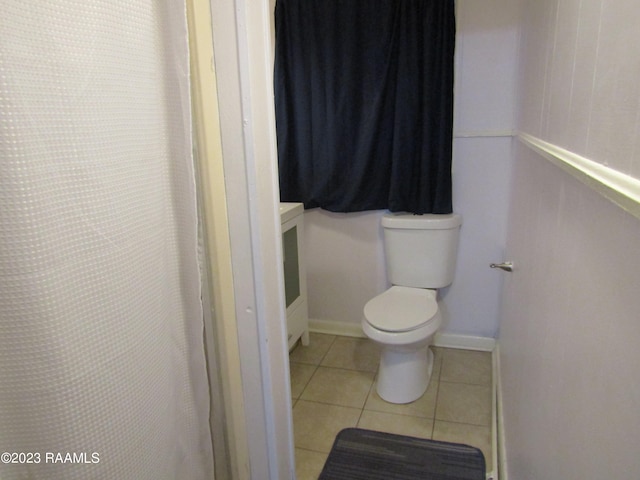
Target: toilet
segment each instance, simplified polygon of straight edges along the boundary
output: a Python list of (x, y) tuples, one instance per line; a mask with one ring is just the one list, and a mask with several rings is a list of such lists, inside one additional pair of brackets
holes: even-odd
[(364, 308), (362, 327), (365, 335), (382, 346), (377, 383), (377, 392), (384, 401), (400, 404), (413, 402), (424, 394), (429, 383), (433, 366), (433, 355), (429, 347), (442, 322), (437, 301), (437, 289), (451, 285), (455, 271), (461, 216), (457, 214), (432, 214), (416, 215), (409, 213), (395, 213), (387, 212), (382, 218), (387, 276), (392, 287), (367, 302)]

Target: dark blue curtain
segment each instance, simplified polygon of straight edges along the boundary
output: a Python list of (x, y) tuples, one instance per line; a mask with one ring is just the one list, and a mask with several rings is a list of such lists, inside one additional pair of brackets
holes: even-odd
[(451, 189), (451, 160), (453, 104), (453, 61), (455, 41), (454, 0), (277, 0), (275, 13), (276, 31), (275, 84), (276, 112), (281, 201), (303, 201), (306, 208), (320, 207), (334, 212), (345, 212), (384, 209), (422, 213), (448, 213), (452, 212)]

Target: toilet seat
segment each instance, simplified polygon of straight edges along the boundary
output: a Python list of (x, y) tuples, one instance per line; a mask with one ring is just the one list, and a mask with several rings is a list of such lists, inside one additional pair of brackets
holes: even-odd
[(386, 291), (370, 300), (364, 307), (364, 316), (369, 324), (379, 330), (389, 332), (404, 332), (413, 330), (431, 321), (436, 317), (438, 310), (436, 298), (436, 291), (421, 288), (393, 286)]

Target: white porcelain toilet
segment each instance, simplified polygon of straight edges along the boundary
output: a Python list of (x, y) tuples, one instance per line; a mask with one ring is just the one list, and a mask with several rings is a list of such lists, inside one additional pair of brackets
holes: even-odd
[(409, 403), (419, 398), (427, 389), (433, 366), (433, 354), (428, 348), (441, 324), (441, 319), (437, 302), (437, 290), (452, 283), (455, 270), (461, 217), (457, 214), (440, 215), (436, 214), (415, 215), (410, 213), (385, 213), (381, 222), (383, 228), (387, 277), (393, 286), (366, 303), (361, 326), (368, 337), (382, 345), (382, 349), (377, 382), (377, 392), (383, 400), (393, 403)]

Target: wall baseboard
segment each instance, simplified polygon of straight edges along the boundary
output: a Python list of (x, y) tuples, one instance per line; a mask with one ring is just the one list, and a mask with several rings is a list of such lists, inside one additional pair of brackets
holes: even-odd
[(497, 344), (493, 352), (493, 368), (494, 390), (494, 400), (495, 404), (494, 413), (495, 417), (494, 422), (493, 449), (494, 470), (495, 474), (494, 480), (508, 480), (507, 461), (505, 442), (505, 438), (502, 388), (500, 366), (500, 353), (499, 344)]
[[(444, 333), (436, 333), (433, 344), (434, 346), (452, 348), (485, 351), (492, 352), (496, 345), (496, 340), (492, 338)], [(309, 328), (311, 332), (361, 338), (367, 338), (359, 323), (345, 322), (323, 319), (309, 319)]]
[(439, 347), (455, 348), (460, 349), (483, 351), (492, 352), (496, 345), (496, 340), (493, 338), (453, 334), (444, 332), (435, 334), (433, 345)]
[(345, 322), (323, 319), (309, 319), (309, 329), (311, 332), (343, 336), (366, 338), (366, 337), (359, 323)]

